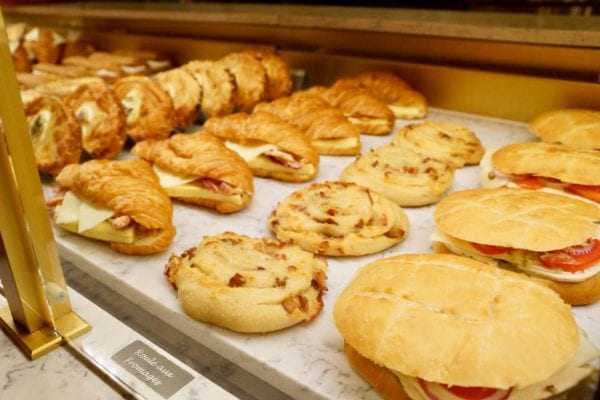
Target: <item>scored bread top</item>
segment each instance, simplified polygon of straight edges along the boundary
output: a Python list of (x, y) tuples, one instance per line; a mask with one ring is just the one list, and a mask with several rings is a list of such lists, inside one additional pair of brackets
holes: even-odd
[(600, 220), (600, 207), (590, 203), (552, 193), (516, 188), (500, 188), (498, 189), (473, 189), (452, 193), (440, 201), (434, 213), (434, 218), (437, 225), (444, 233), (463, 240), (484, 244), (536, 251), (547, 251), (556, 250), (583, 243), (589, 238), (598, 236), (598, 226), (595, 222)]
[(585, 185), (600, 185), (600, 152), (591, 150), (575, 149), (558, 144), (552, 144), (536, 142), (515, 143), (504, 147), (495, 152), (492, 157), (492, 165), (501, 172), (507, 174), (532, 174), (538, 176), (555, 178), (567, 183), (573, 183)]
[(454, 255), (428, 254), (424, 255), (402, 255), (376, 261), (360, 269), (348, 286), (337, 299), (334, 309), (335, 324), (348, 344), (377, 364), (402, 374), (444, 384), (464, 386), (478, 386), (505, 389), (516, 386), (523, 387), (546, 379), (563, 366), (574, 353), (579, 343), (579, 330), (568, 306), (551, 290), (520, 275), (471, 259)]
[(530, 123), (529, 128), (530, 132), (539, 137), (545, 142), (556, 143), (561, 143), (571, 147), (579, 148), (600, 149), (600, 111), (587, 110), (583, 109), (560, 109), (546, 112), (539, 115)]

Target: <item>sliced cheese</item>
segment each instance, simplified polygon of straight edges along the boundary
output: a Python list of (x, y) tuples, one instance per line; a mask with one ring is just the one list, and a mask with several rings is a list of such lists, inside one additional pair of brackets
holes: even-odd
[(111, 209), (99, 206), (94, 205), (83, 200), (80, 205), (79, 214), (79, 219), (78, 234), (88, 230), (113, 216), (115, 213), (115, 211)]
[(79, 212), (81, 201), (73, 192), (69, 191), (63, 196), (63, 202), (55, 208), (54, 214), (55, 216), (55, 221), (57, 224), (61, 224), (78, 223), (79, 219)]
[(131, 66), (133, 65), (121, 65), (121, 69), (125, 74), (130, 75), (139, 74), (143, 73), (146, 69), (146, 65)]
[(53, 43), (53, 46), (58, 46), (65, 43), (66, 42), (65, 38), (61, 35), (55, 32), (52, 32)]
[(148, 60), (146, 63), (151, 70), (157, 70), (167, 68), (170, 66), (170, 62), (166, 60)]
[(82, 104), (76, 111), (76, 116), (81, 126), (82, 131), (82, 135), (85, 139), (95, 127), (106, 117), (106, 113), (98, 107), (97, 103), (93, 101), (87, 101)]
[(423, 110), (416, 106), (401, 106), (389, 104), (388, 106), (392, 111), (396, 117), (403, 118), (417, 118), (423, 116)]
[(24, 39), (28, 41), (38, 41), (39, 39), (39, 28), (35, 28), (30, 31), (24, 36)]
[(242, 204), (242, 194), (228, 195), (220, 194), (193, 184), (184, 184), (165, 188), (169, 196), (183, 198), (195, 198), (209, 200), (219, 202), (225, 202), (240, 205)]
[(580, 282), (588, 279), (600, 273), (600, 262), (581, 271), (573, 272), (565, 271), (559, 268), (552, 269), (545, 267), (538, 261), (537, 257), (534, 258), (530, 258), (526, 264), (519, 267), (519, 269), (531, 275), (537, 276), (545, 278), (549, 278), (555, 281), (564, 282)]
[(123, 229), (115, 229), (109, 221), (104, 221), (90, 229), (89, 229), (79, 233), (79, 227), (77, 222), (65, 223), (56, 223), (61, 228), (71, 232), (80, 234), (80, 235), (94, 239), (111, 242), (130, 244), (135, 241), (135, 229), (133, 225)]
[(389, 121), (385, 119), (376, 118), (360, 117), (353, 117), (346, 115), (348, 121), (354, 124), (366, 124), (364, 123), (371, 125), (388, 125)]
[[(125, 111), (126, 115), (126, 121), (129, 125), (139, 118), (142, 102), (143, 96), (139, 90), (135, 89), (127, 93), (125, 97), (121, 101)], [(100, 73), (100, 70), (97, 72)]]
[(270, 150), (281, 150), (276, 146), (271, 144), (265, 143), (261, 143), (253, 145), (244, 145), (237, 143), (229, 141), (225, 141), (225, 146), (231, 150), (237, 153), (247, 162), (255, 159), (263, 153)]
[(163, 169), (154, 164), (153, 168), (155, 172), (159, 178), (160, 184), (163, 188), (169, 188), (181, 185), (186, 184), (195, 180), (198, 179), (198, 176), (189, 176), (179, 175)]
[(19, 40), (10, 40), (9, 43), (9, 47), (11, 54), (14, 54), (19, 47), (20, 47), (21, 41)]
[(313, 146), (325, 146), (337, 148), (342, 149), (349, 148), (353, 148), (357, 146), (360, 140), (356, 137), (348, 137), (350, 138), (328, 139), (315, 139), (311, 140)]

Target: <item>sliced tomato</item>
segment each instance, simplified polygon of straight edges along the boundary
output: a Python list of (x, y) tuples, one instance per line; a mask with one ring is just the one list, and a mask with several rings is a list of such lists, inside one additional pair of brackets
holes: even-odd
[(471, 244), (475, 249), (481, 253), (488, 255), (494, 255), (506, 253), (510, 248), (507, 247), (488, 245), (471, 242)]
[(566, 187), (566, 191), (567, 190), (581, 196), (596, 202), (600, 202), (600, 186), (596, 186), (582, 185), (573, 184)]
[(463, 399), (474, 400), (482, 400), (487, 399), (498, 392), (498, 390), (493, 388), (477, 387), (469, 387), (455, 386), (441, 385), (451, 393)]
[(583, 270), (592, 265), (600, 261), (600, 240), (590, 238), (582, 244), (568, 247), (564, 249), (543, 253), (539, 255), (539, 259), (542, 264), (549, 268), (558, 268), (570, 272), (575, 272)]
[(505, 390), (481, 387), (471, 387), (453, 386), (431, 382), (418, 378), (418, 383), (423, 391), (430, 400), (458, 400), (462, 399), (467, 400), (504, 400), (508, 399), (512, 391), (512, 388)]
[(535, 176), (529, 175), (513, 175), (511, 178), (512, 181), (522, 188), (535, 190), (540, 189), (544, 187), (543, 179)]

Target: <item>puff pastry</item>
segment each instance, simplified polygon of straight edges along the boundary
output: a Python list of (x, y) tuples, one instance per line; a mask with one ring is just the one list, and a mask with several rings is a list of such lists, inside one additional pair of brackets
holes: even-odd
[[(158, 253), (168, 248), (175, 234), (175, 229), (171, 222), (173, 210), (171, 200), (161, 186), (149, 163), (142, 160), (111, 161), (107, 160), (91, 160), (85, 163), (69, 165), (56, 178), (57, 182), (69, 191), (73, 192), (81, 201), (91, 204), (92, 208), (99, 208), (103, 211), (108, 210), (105, 220), (79, 233), (78, 228), (87, 223), (81, 211), (75, 222), (61, 223), (57, 214), (59, 210), (55, 208), (55, 222), (65, 229), (90, 237), (90, 231), (99, 225), (109, 234), (104, 236), (104, 240), (111, 242), (111, 247), (120, 253), (141, 255)], [(119, 231), (132, 230), (132, 236), (126, 236), (128, 240), (114, 241), (110, 238), (120, 238)]]
[(394, 245), (405, 238), (408, 228), (408, 218), (400, 207), (373, 190), (347, 182), (316, 183), (293, 193), (277, 205), (268, 220), (269, 229), (281, 240), (290, 240), (305, 250), (318, 254), (333, 256), (351, 256), (375, 253)]
[(181, 67), (195, 77), (202, 90), (201, 111), (207, 118), (217, 116), (224, 116), (232, 113), (235, 106), (236, 85), (234, 77), (228, 69), (226, 69), (222, 63), (211, 61), (193, 61)]
[(63, 59), (68, 57), (75, 56), (87, 56), (95, 51), (94, 47), (88, 42), (81, 39), (81, 31), (73, 30), (68, 30), (66, 33), (66, 42), (63, 49), (62, 56)]
[(26, 23), (18, 23), (16, 24), (11, 24), (6, 26), (6, 31), (9, 42), (9, 47), (12, 57), (13, 65), (16, 72), (31, 72), (31, 64), (27, 50), (22, 46), (24, 36), (27, 29)]
[(349, 121), (357, 126), (361, 133), (373, 135), (385, 135), (390, 133), (394, 124), (394, 115), (387, 105), (372, 95), (367, 91), (349, 84), (337, 83), (330, 87), (315, 86), (305, 91), (308, 93), (318, 95), (333, 106), (338, 108), (342, 111)]
[(269, 101), (274, 100), (289, 95), (292, 88), (292, 81), (288, 65), (285, 61), (274, 49), (266, 47), (260, 47), (244, 51), (251, 55), (261, 62), (266, 71), (267, 76), (266, 89), (264, 95), (264, 100)]
[(478, 164), (484, 153), (484, 149), (475, 134), (465, 127), (457, 124), (446, 122), (435, 122), (429, 120), (419, 124), (412, 124), (405, 127), (400, 130), (393, 139), (392, 144), (404, 148), (410, 149), (418, 153), (450, 164), (456, 167), (461, 167), (465, 165)]
[(89, 70), (91, 76), (97, 76), (109, 83), (113, 83), (124, 75), (119, 65), (107, 60), (92, 60), (86, 56), (71, 56), (63, 59), (62, 62), (63, 65), (69, 65), (83, 67)]
[(427, 102), (422, 94), (411, 88), (409, 84), (397, 75), (394, 71), (383, 69), (374, 69), (364, 71), (349, 77), (341, 78), (337, 83), (350, 84), (366, 90), (389, 106), (396, 118), (412, 119), (425, 117), (427, 113)]
[(86, 85), (96, 85), (100, 84), (107, 88), (105, 81), (97, 77), (81, 77), (83, 78), (61, 79), (55, 79), (48, 82), (41, 83), (35, 87), (35, 90), (39, 92), (60, 97), (64, 97), (72, 93), (81, 86)]
[(306, 93), (296, 93), (289, 97), (284, 97), (269, 103), (260, 103), (255, 107), (255, 111), (263, 111), (272, 113), (295, 126), (307, 135), (310, 139), (312, 144), (320, 154), (333, 155), (351, 155), (356, 154), (361, 150), (360, 133), (357, 128), (348, 121), (340, 110), (330, 105), (320, 97)]
[(43, 84), (59, 80), (60, 78), (53, 76), (46, 75), (42, 76), (24, 72), (18, 72), (16, 75), (21, 90), (33, 89)]
[(75, 116), (81, 127), (82, 137), (82, 147), (92, 158), (114, 159), (122, 149), (126, 139), (125, 116), (119, 100), (115, 94), (105, 83), (101, 82), (88, 83), (81, 85), (64, 99), (68, 107), (74, 112)]
[(43, 63), (57, 64), (61, 56), (62, 48), (64, 47), (65, 39), (59, 32), (47, 28), (33, 27), (23, 36), (23, 47), (27, 50), (30, 55), (30, 59)]
[(314, 178), (318, 172), (319, 164), (319, 155), (308, 139), (301, 131), (272, 114), (265, 112), (256, 112), (251, 115), (239, 113), (225, 117), (208, 119), (204, 125), (204, 130), (224, 140), (226, 146), (237, 152), (244, 158), (255, 176), (265, 177), (290, 182), (303, 182)]
[(205, 238), (198, 246), (188, 249), (180, 256), (172, 255), (165, 268), (165, 275), (177, 290), (179, 299), (185, 312), (193, 318), (239, 332), (250, 333), (270, 332), (314, 319), (323, 307), (322, 295), (326, 290), (326, 276), (327, 264), (325, 260), (318, 258), (294, 245), (267, 238), (256, 239), (228, 232)]
[(32, 73), (36, 75), (47, 75), (59, 78), (76, 78), (90, 76), (90, 71), (86, 68), (81, 66), (73, 65), (60, 65), (45, 63), (39, 63), (32, 66)]
[(174, 111), (173, 117), (175, 127), (181, 129), (185, 129), (195, 121), (198, 116), (202, 95), (201, 87), (190, 73), (181, 68), (178, 68), (156, 74), (155, 79), (160, 85), (169, 95), (173, 103)]
[(236, 85), (235, 105), (238, 110), (244, 112), (249, 112), (263, 99), (266, 88), (267, 78), (267, 73), (261, 62), (251, 55), (246, 53), (231, 53), (219, 60), (222, 65), (232, 73), (235, 79)]
[(375, 149), (361, 156), (343, 171), (341, 177), (341, 181), (352, 182), (367, 187), (380, 193), (397, 204), (403, 206), (421, 206), (437, 202), (452, 184), (454, 175), (454, 167), (449, 164), (419, 154), (411, 150), (391, 145), (387, 145)]
[(252, 173), (244, 160), (233, 151), (228, 149), (221, 140), (207, 133), (198, 132), (193, 134), (177, 134), (166, 140), (149, 140), (138, 143), (132, 148), (131, 153), (139, 156), (153, 164), (158, 173), (162, 185), (169, 195), (182, 201), (215, 209), (222, 213), (232, 213), (244, 208), (250, 203), (254, 190)]
[(134, 76), (118, 79), (113, 86), (113, 89), (124, 109), (126, 118), (126, 132), (135, 142), (150, 139), (162, 139), (167, 138), (174, 128), (173, 111), (173, 105), (169, 94), (155, 81), (147, 77), (137, 77)]
[(82, 150), (81, 143), (81, 130), (71, 110), (56, 96), (40, 95), (33, 95), (31, 100), (25, 102), (25, 113), (34, 150), (37, 166), (40, 171), (54, 175), (58, 174), (66, 165), (79, 162)]
[(530, 123), (529, 128), (530, 132), (539, 137), (545, 142), (554, 143), (560, 143), (570, 147), (585, 149), (600, 149), (600, 111), (595, 110), (575, 109), (562, 109), (547, 112), (540, 114)]

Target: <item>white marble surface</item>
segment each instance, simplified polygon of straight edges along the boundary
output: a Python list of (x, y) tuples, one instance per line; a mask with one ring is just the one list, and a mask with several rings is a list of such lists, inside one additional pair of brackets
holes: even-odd
[[(375, 399), (379, 398), (363, 380), (351, 370), (343, 354), (341, 338), (330, 319), (335, 299), (360, 266), (379, 258), (405, 253), (431, 252), (428, 237), (433, 228), (432, 207), (406, 209), (411, 224), (408, 237), (405, 241), (381, 253), (369, 256), (345, 258), (329, 258), (329, 291), (324, 297), (325, 309), (314, 321), (279, 332), (262, 335), (242, 335), (195, 321), (186, 316), (179, 305), (175, 292), (162, 275), (162, 270), (170, 253), (178, 253), (197, 244), (203, 236), (216, 234), (229, 230), (253, 236), (270, 235), (266, 226), (267, 217), (276, 204), (290, 193), (307, 184), (289, 184), (257, 178), (255, 196), (250, 208), (233, 215), (225, 216), (202, 209), (179, 204), (175, 206), (174, 222), (178, 232), (171, 248), (163, 254), (149, 257), (127, 257), (114, 252), (106, 245), (60, 231), (56, 233), (61, 255), (83, 270), (179, 330), (251, 372), (294, 398), (313, 399)], [(531, 140), (524, 124), (432, 109), (429, 117), (434, 120), (459, 122), (471, 128), (478, 136), (485, 147), (499, 147), (513, 142)], [(576, 318), (596, 346), (600, 346), (600, 303), (594, 306), (580, 307), (574, 310)], [(346, 165), (352, 161), (353, 157), (321, 157), (321, 171), (315, 181), (335, 180)], [(451, 191), (478, 187), (478, 166), (458, 169)], [(363, 150), (389, 143), (392, 136), (380, 137), (363, 136)], [(400, 121), (397, 126), (409, 123)]]
[[(124, 384), (146, 399), (159, 400), (163, 398), (128, 372), (111, 360), (112, 355), (133, 342), (139, 340), (192, 375), (194, 379), (171, 397), (171, 400), (213, 399), (234, 400), (235, 398), (193, 370), (166, 353), (71, 289), (69, 292), (74, 310), (94, 328), (90, 331), (69, 343), (75, 348), (75, 352), (69, 350), (64, 346), (33, 361), (29, 360), (8, 337), (2, 330), (0, 334), (0, 399), (30, 399), (59, 400), (68, 399), (89, 400), (121, 399), (121, 395), (79, 360), (77, 354), (84, 353), (120, 379)], [(0, 306), (6, 305), (6, 300), (0, 295)]]

